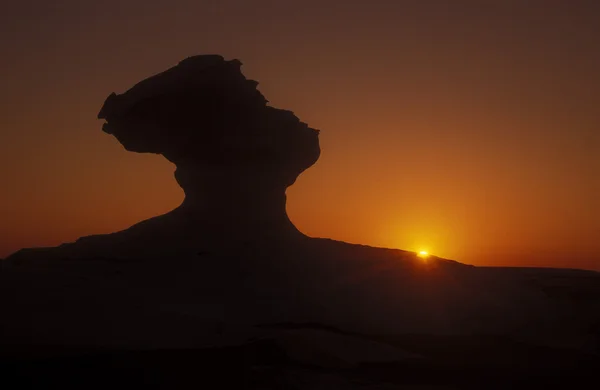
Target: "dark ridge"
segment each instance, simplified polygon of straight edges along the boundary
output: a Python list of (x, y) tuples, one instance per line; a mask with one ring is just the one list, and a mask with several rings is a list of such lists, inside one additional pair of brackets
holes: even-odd
[[(25, 387), (104, 388), (117, 384), (132, 388), (250, 388), (273, 389), (308, 388), (354, 389), (357, 383), (485, 388), (506, 388), (518, 383), (574, 386), (575, 379), (591, 378), (600, 366), (600, 274), (585, 271), (476, 267), (432, 256), (424, 260), (412, 252), (306, 237), (291, 223), (286, 210), (286, 189), (320, 158), (319, 132), (299, 120), (291, 111), (271, 107), (254, 82), (241, 73), (241, 62), (214, 55), (189, 57), (168, 70), (141, 81), (122, 94), (110, 93), (97, 117), (104, 120), (103, 131), (115, 137), (127, 151), (160, 154), (176, 165), (175, 178), (186, 194), (183, 203), (171, 212), (142, 221), (120, 232), (85, 237), (53, 248), (22, 249), (0, 262), (0, 388), (16, 388), (10, 380)], [(325, 360), (334, 361), (352, 369), (326, 369)]]

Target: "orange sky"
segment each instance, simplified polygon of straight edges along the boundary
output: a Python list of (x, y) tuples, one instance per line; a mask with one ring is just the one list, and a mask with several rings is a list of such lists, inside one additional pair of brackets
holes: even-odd
[(288, 211), (293, 221), (306, 234), (371, 245), (419, 250), (477, 265), (532, 265), (600, 269), (600, 28), (597, 22), (600, 6), (596, 1), (375, 1), (168, 1), (149, 0), (86, 2), (72, 0), (49, 2), (41, 0), (9, 4), (0, 14), (0, 238), (0, 257), (22, 247), (54, 245), (85, 235), (115, 231), (178, 206), (183, 196), (173, 177), (174, 167), (160, 156), (128, 153), (114, 138), (102, 132), (96, 116), (106, 96), (113, 91), (122, 92), (140, 80), (172, 66), (189, 55), (211, 53), (242, 59), (244, 74), (259, 81), (261, 90), (274, 106), (293, 110), (302, 120), (321, 130), (322, 158), (288, 190)]

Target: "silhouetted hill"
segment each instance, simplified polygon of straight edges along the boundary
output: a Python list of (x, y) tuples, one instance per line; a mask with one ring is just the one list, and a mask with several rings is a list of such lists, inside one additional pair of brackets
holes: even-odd
[(471, 266), (431, 256), (425, 260), (409, 252), (307, 237), (296, 229), (287, 216), (285, 191), (303, 171), (315, 163), (320, 155), (318, 132), (300, 121), (292, 112), (270, 107), (253, 82), (242, 75), (239, 62), (213, 55), (188, 58), (173, 68), (141, 82), (122, 94), (110, 94), (98, 116), (106, 120), (103, 129), (117, 138), (127, 150), (161, 154), (177, 165), (176, 179), (185, 191), (185, 200), (179, 208), (115, 233), (85, 237), (53, 248), (25, 248), (0, 262), (0, 355), (5, 378), (42, 385), (55, 381), (62, 386), (103, 387), (118, 380), (131, 387), (182, 388), (204, 386), (210, 381), (250, 388), (383, 388), (385, 382), (397, 385), (504, 386), (514, 383), (565, 383), (594, 373), (600, 351), (600, 274), (590, 271), (523, 268), (488, 268)]

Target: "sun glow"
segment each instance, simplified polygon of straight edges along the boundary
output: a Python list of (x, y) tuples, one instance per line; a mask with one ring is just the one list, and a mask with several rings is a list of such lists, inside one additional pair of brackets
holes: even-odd
[(425, 258), (429, 257), (429, 253), (426, 251), (420, 251), (419, 253), (418, 251), (418, 256), (422, 258)]

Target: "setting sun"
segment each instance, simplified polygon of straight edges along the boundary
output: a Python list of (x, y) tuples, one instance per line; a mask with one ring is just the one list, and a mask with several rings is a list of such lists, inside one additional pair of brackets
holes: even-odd
[(419, 257), (426, 258), (430, 255), (429, 254), (427, 251), (420, 251), (418, 254)]

